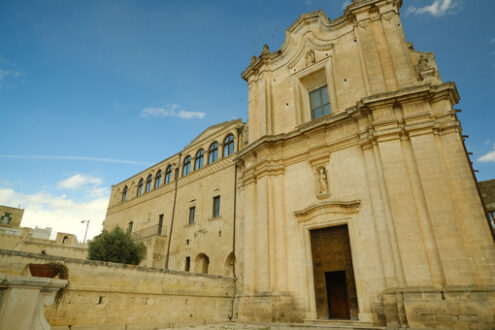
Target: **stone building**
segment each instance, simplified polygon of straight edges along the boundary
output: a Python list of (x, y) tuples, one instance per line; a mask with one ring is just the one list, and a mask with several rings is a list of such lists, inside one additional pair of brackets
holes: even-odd
[(86, 259), (87, 255), (87, 245), (78, 242), (76, 236), (73, 234), (58, 232), (54, 240), (50, 239), (52, 232), (52, 228), (37, 228), (21, 227), (21, 223), (24, 212), (24, 209), (5, 206), (0, 205), (0, 249), (26, 252), (39, 253), (56, 256), (75, 258)]
[(488, 215), (489, 222), (494, 238), (495, 236), (495, 179), (479, 182), (479, 186), (483, 202), (484, 202), (485, 208)]
[(287, 29), (285, 42), (279, 50), (272, 53), (266, 45), (241, 74), (248, 87), (248, 122), (230, 121), (208, 128), (180, 152), (113, 187), (104, 227), (110, 229), (117, 225), (128, 229), (149, 247), (145, 264), (151, 267), (236, 276), (235, 319), (242, 321), (275, 322), (346, 319), (365, 324), (419, 327), (467, 327), (492, 328), (495, 324), (495, 247), (462, 138), (461, 126), (453, 107), (460, 100), (455, 83), (442, 82), (433, 53), (416, 51), (406, 40), (399, 16), (400, 0), (354, 0), (339, 18), (331, 20), (321, 11), (304, 14)]

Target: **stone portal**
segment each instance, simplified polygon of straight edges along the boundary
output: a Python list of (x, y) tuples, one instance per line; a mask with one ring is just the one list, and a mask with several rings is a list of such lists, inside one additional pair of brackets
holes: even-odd
[(313, 263), (317, 317), (319, 319), (358, 319), (358, 308), (351, 253), (347, 226), (330, 227), (311, 231), (311, 240)]

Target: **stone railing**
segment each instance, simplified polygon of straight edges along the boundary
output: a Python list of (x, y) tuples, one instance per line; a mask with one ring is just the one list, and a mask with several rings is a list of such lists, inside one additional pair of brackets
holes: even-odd
[(157, 235), (162, 236), (167, 236), (167, 228), (164, 226), (161, 227), (161, 231), (160, 233), (160, 228), (158, 224), (151, 226), (131, 233), (132, 237), (136, 240), (140, 240)]

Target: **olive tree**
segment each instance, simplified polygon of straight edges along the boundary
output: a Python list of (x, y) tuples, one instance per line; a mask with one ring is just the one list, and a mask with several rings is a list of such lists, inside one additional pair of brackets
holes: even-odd
[(130, 233), (125, 231), (119, 227), (115, 227), (112, 231), (103, 230), (101, 234), (97, 236), (89, 243), (88, 254), (88, 259), (93, 260), (105, 261), (129, 264), (138, 265), (141, 260), (143, 259), (146, 254), (146, 247), (143, 242), (135, 242)]

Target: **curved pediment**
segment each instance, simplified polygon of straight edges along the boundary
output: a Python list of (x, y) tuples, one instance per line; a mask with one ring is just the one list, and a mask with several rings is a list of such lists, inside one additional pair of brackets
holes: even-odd
[[(250, 74), (257, 72), (263, 65), (269, 65), (271, 70), (275, 70), (280, 67), (288, 65), (291, 71), (300, 69), (318, 61), (325, 57), (329, 56), (329, 52), (333, 47), (333, 42), (341, 33), (344, 29), (338, 25), (347, 20), (345, 15), (333, 21), (332, 22), (322, 10), (312, 12), (303, 14), (286, 30), (286, 36), (283, 44), (281, 48), (274, 52), (270, 52), (266, 44), (259, 57), (253, 56), (250, 64), (242, 74), (243, 79), (247, 80)], [(314, 51), (314, 61), (307, 61), (307, 51)]]
[(320, 215), (331, 214), (348, 214), (360, 212), (359, 211), (361, 201), (357, 200), (353, 200), (351, 201), (329, 201), (312, 205), (302, 210), (294, 211), (294, 213), (298, 219), (299, 222), (303, 222), (311, 219), (315, 217)]

